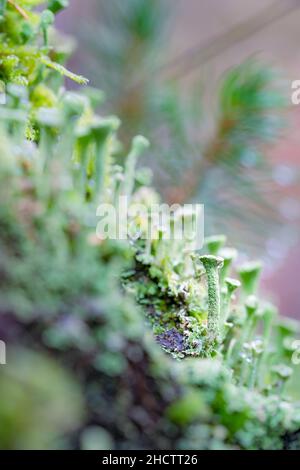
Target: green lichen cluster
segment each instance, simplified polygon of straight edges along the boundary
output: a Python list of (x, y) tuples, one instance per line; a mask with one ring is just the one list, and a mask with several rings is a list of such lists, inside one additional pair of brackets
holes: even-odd
[[(264, 301), (257, 289), (261, 267), (258, 262), (239, 265), (236, 251), (226, 244), (226, 236), (208, 237), (201, 252), (191, 253), (186, 240), (165, 240), (160, 225), (151, 241), (143, 238), (149, 214), (131, 217), (130, 240), (109, 240), (96, 234), (96, 207), (101, 202), (116, 203), (120, 195), (127, 195), (130, 204), (143, 203), (147, 206), (159, 202), (159, 195), (147, 184), (148, 172), (136, 169), (137, 158), (149, 144), (142, 136), (135, 137), (127, 157), (117, 134), (119, 121), (115, 116), (101, 117), (93, 112), (94, 102), (101, 97), (89, 89), (74, 93), (61, 89), (58, 102), (52, 107), (44, 101), (35, 115), (35, 128), (38, 138), (33, 141), (25, 138), (33, 95), (44, 82), (29, 87), (6, 78), (7, 102), (0, 110), (0, 338), (7, 343), (7, 364), (0, 372), (0, 386), (3, 397), (0, 401), (0, 448), (11, 449), (35, 448), (124, 449), (283, 449), (300, 447), (300, 403), (297, 365), (293, 368), (291, 360), (300, 331), (299, 323), (281, 317), (274, 306)], [(4, 11), (16, 17), (20, 28), (25, 20), (9, 1)], [(38, 2), (17, 2), (24, 9)], [(120, 153), (124, 156), (125, 165), (120, 165)]]

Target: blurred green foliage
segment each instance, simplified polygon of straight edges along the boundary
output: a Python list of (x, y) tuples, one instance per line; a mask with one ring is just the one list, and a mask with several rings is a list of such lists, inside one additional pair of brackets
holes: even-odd
[(62, 434), (70, 431), (84, 419), (83, 409), (83, 401), (78, 384), (67, 371), (42, 353), (33, 352), (28, 349), (15, 347), (9, 350), (9, 367), (3, 367), (0, 377), (0, 384), (2, 396), (0, 407), (0, 415), (1, 423), (0, 440), (2, 449), (11, 449), (54, 448), (60, 445), (56, 440), (58, 428)]

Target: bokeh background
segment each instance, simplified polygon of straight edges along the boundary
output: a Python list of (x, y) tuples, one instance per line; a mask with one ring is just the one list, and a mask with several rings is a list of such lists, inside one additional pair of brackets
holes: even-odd
[[(141, 133), (149, 137), (152, 146), (141, 165), (152, 167), (154, 183), (166, 201), (184, 203), (192, 200), (204, 203), (206, 208), (206, 233), (225, 232), (231, 242), (242, 250), (245, 257), (254, 255), (264, 260), (263, 288), (268, 296), (278, 304), (283, 314), (296, 317), (300, 315), (299, 281), (300, 277), (300, 247), (299, 236), (300, 214), (300, 139), (299, 135), (300, 107), (291, 104), (291, 82), (300, 78), (299, 34), (300, 1), (285, 1), (255, 0), (251, 2), (235, 0), (84, 0), (71, 0), (71, 7), (59, 15), (58, 25), (65, 34), (72, 33), (78, 38), (77, 49), (71, 64), (72, 69), (89, 77), (91, 86), (100, 87), (104, 92), (103, 113), (113, 113), (122, 116), (125, 144), (133, 134)], [(224, 135), (224, 114), (220, 92), (230, 69), (241, 66), (249, 60), (264, 85), (260, 95), (259, 85), (252, 76), (253, 90), (241, 87), (242, 97), (244, 127)], [(258, 86), (257, 99), (269, 119), (255, 120), (255, 112), (250, 116), (247, 107), (247, 93), (255, 92)], [(237, 81), (251, 80), (251, 72), (239, 69)], [(266, 96), (275, 100), (273, 104), (259, 102)], [(243, 136), (237, 143), (237, 134)], [(230, 90), (225, 88), (222, 97)]]

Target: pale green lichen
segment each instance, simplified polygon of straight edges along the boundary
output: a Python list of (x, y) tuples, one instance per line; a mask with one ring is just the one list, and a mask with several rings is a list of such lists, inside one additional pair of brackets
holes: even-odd
[(148, 140), (142, 136), (136, 136), (133, 140), (131, 149), (126, 161), (125, 167), (123, 188), (122, 189), (122, 194), (130, 198), (132, 194), (134, 186), (135, 178), (135, 174), (136, 166), (138, 158), (150, 145)]
[[(60, 391), (59, 382), (65, 384), (59, 397), (51, 392), (51, 409), (56, 420), (49, 425), (53, 435), (43, 446), (94, 447), (98, 437), (107, 446), (121, 448), (138, 446), (144, 448), (201, 448), (278, 449), (300, 446), (298, 434), (300, 428), (299, 387), (294, 387), (292, 399), (288, 397), (294, 340), (300, 333), (299, 324), (279, 317), (275, 308), (262, 300), (256, 291), (260, 267), (256, 263), (240, 270), (243, 292), (240, 296), (239, 283), (230, 272), (236, 252), (224, 247), (225, 236), (217, 236), (207, 241), (208, 251), (224, 255), (224, 267), (221, 258), (211, 255), (189, 254), (185, 240), (163, 240), (163, 227), (157, 227), (157, 239), (147, 241), (138, 235), (144, 229), (144, 219), (132, 228), (139, 233), (128, 241), (98, 239), (94, 234), (94, 203), (103, 198), (114, 205), (121, 194), (128, 195), (132, 203), (144, 202), (147, 208), (160, 201), (154, 188), (144, 188), (145, 179), (137, 177), (136, 162), (139, 153), (148, 146), (141, 136), (135, 139), (125, 167), (116, 164), (121, 148), (116, 132), (120, 121), (114, 117), (105, 118), (95, 116), (92, 97), (87, 94), (49, 91), (46, 84), (47, 70), (43, 68), (44, 78), (30, 89), (29, 97), (25, 86), (7, 84), (7, 105), (0, 107), (0, 208), (1, 334), (8, 332), (12, 347), (22, 344), (43, 358), (41, 365), (50, 377), (52, 366), (46, 358), (51, 356), (66, 378), (70, 373), (73, 380), (66, 383), (55, 373), (55, 387)], [(0, 407), (1, 420), (9, 419), (9, 433), (4, 425), (0, 431), (0, 447), (14, 448), (25, 440), (39, 437), (39, 416), (44, 415), (47, 423), (50, 419), (40, 399), (44, 391), (41, 385), (42, 369), (35, 378), (30, 369), (32, 358), (22, 351), (1, 379), (2, 396)], [(70, 418), (59, 419), (64, 398), (71, 398), (73, 387), (81, 397), (69, 410)], [(24, 395), (14, 379), (14, 365), (21, 363), (19, 376), (32, 389), (32, 400)], [(6, 45), (11, 70), (20, 66), (22, 57)], [(30, 117), (36, 143), (24, 141), (24, 130)], [(48, 1), (48, 8), (55, 12), (65, 4), (64, 0)], [(22, 9), (38, 4), (35, 0), (19, 0)], [(9, 6), (10, 19), (24, 20)], [(38, 29), (40, 22), (38, 15), (34, 23)], [(26, 358), (24, 369), (22, 357)]]

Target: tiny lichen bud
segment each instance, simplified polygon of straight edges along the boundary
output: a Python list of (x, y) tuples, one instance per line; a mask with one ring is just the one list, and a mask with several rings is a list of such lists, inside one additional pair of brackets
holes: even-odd
[(150, 144), (148, 140), (144, 137), (140, 135), (137, 136), (133, 138), (132, 151), (134, 151), (138, 156), (150, 146)]
[(230, 303), (233, 292), (239, 287), (240, 287), (240, 281), (230, 278), (225, 278), (225, 285), (222, 289), (222, 305), (221, 324), (222, 332), (224, 336), (224, 328), (228, 318), (229, 317)]
[(262, 266), (261, 262), (257, 261), (248, 262), (239, 267), (238, 272), (240, 276), (243, 290), (246, 295), (250, 295), (256, 293), (257, 285)]
[(107, 149), (107, 143), (111, 134), (118, 128), (120, 124), (120, 120), (114, 116), (110, 116), (112, 117), (94, 119), (92, 125), (92, 134), (95, 140), (96, 146), (95, 173), (95, 195), (99, 190), (103, 191), (105, 182), (105, 178), (108, 171), (109, 159), (109, 152)]
[(64, 107), (63, 108), (66, 118), (67, 119), (68, 119), (73, 116), (79, 116), (82, 114), (87, 103), (87, 99), (83, 96), (77, 93), (71, 92), (66, 92), (63, 98), (63, 103)]
[(202, 255), (201, 257), (200, 255), (200, 260), (206, 269), (209, 268), (215, 268), (220, 269), (223, 265), (223, 258), (217, 256), (211, 255)]
[(4, 20), (5, 11), (7, 6), (7, 0), (1, 0), (0, 3), (0, 22)]
[(125, 173), (123, 189), (123, 194), (129, 197), (131, 196), (134, 188), (135, 180), (135, 171), (137, 160), (141, 153), (147, 149), (150, 145), (148, 140), (142, 136), (136, 136), (133, 140), (131, 150), (127, 158), (125, 169)]
[(259, 339), (252, 341), (250, 344), (252, 352), (255, 358), (259, 356), (263, 353), (264, 349), (263, 341), (260, 339)]
[(227, 290), (231, 296), (234, 291), (241, 286), (241, 284), (239, 280), (231, 278), (225, 278), (225, 285), (227, 286)]
[(199, 263), (199, 256), (197, 253), (193, 252), (190, 254), (194, 270), (194, 273), (195, 279), (201, 279), (202, 275), (205, 273), (205, 270), (202, 263)]
[(252, 295), (251, 295), (246, 299), (245, 303), (245, 307), (247, 314), (248, 317), (252, 317), (256, 312), (258, 308), (258, 300), (256, 296)]
[(276, 385), (279, 395), (283, 396), (282, 395), (284, 391), (285, 386), (287, 382), (292, 375), (293, 373), (293, 369), (285, 364), (277, 364), (279, 365), (274, 365), (271, 370), (277, 380)]
[(113, 132), (117, 130), (120, 124), (120, 120), (116, 117), (114, 116), (110, 116), (112, 117), (104, 118), (94, 119), (92, 123), (92, 127), (95, 137), (103, 139), (104, 138), (111, 132)]
[(52, 11), (55, 15), (57, 13), (68, 6), (69, 4), (69, 0), (50, 0), (48, 5), (48, 9)]
[(45, 46), (48, 46), (48, 28), (54, 23), (55, 19), (53, 12), (49, 10), (46, 10), (42, 12), (41, 17), (41, 25), (40, 25), (42, 33), (43, 33), (44, 43)]

